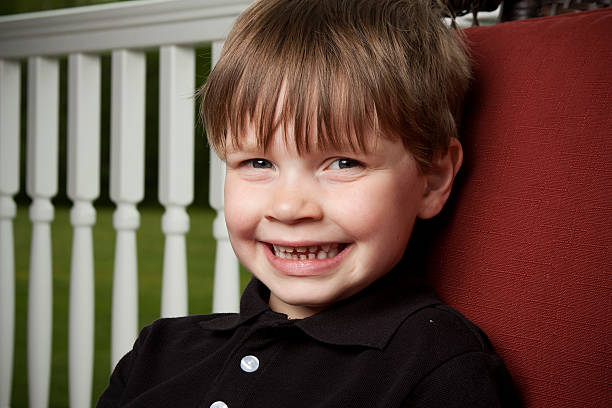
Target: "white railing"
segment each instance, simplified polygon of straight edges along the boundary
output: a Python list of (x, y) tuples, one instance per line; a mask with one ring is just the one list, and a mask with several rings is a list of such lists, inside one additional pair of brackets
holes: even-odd
[[(58, 161), (59, 67), (58, 58), (68, 56), (68, 134), (67, 193), (73, 204), (70, 216), (73, 232), (70, 285), (69, 342), (69, 390), (71, 407), (90, 406), (93, 370), (94, 302), (94, 272), (92, 228), (96, 221), (96, 211), (92, 203), (99, 196), (101, 79), (100, 54), (111, 52), (111, 174), (110, 197), (116, 205), (113, 220), (116, 236), (112, 308), (111, 367), (132, 347), (137, 334), (138, 310), (136, 235), (140, 216), (136, 206), (144, 197), (145, 50), (155, 48), (160, 50), (159, 145), (159, 200), (165, 208), (161, 228), (165, 235), (161, 317), (187, 315), (187, 270), (185, 235), (190, 228), (186, 208), (193, 200), (195, 59), (194, 47), (206, 44), (212, 45), (213, 63), (217, 60), (225, 37), (237, 15), (250, 4), (250, 0), (148, 0), (0, 17), (0, 407), (10, 407), (14, 342), (15, 300), (15, 275), (13, 223), (16, 213), (14, 197), (19, 188), (19, 161), (20, 85), (21, 75), (27, 75), (27, 193), (32, 200), (30, 215), (32, 226), (28, 305), (28, 378), (30, 407), (47, 407), (50, 381), (52, 310), (52, 276), (50, 223), (55, 215), (51, 200), (57, 193)], [(238, 311), (239, 294), (238, 263), (231, 249), (223, 217), (223, 163), (211, 152), (210, 185), (210, 204), (218, 212), (213, 226), (217, 247), (212, 311)], [(27, 59), (27, 73), (20, 72), (20, 62)]]
[[(477, 13), (478, 25), (481, 26), (488, 26), (493, 25), (499, 22), (501, 10), (502, 6), (500, 4), (495, 10), (488, 12), (481, 12)], [(469, 13), (462, 16), (456, 18), (456, 23), (458, 27), (464, 28), (468, 28), (473, 26), (474, 21), (474, 17), (472, 13)], [(451, 22), (449, 18), (445, 19), (449, 25)]]

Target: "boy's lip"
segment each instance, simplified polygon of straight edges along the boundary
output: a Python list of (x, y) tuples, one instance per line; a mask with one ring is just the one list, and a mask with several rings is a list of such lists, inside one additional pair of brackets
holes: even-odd
[(325, 275), (331, 273), (334, 267), (338, 265), (350, 252), (353, 246), (349, 243), (344, 245), (344, 248), (333, 257), (324, 259), (308, 259), (298, 260), (282, 258), (275, 255), (271, 245), (280, 245), (290, 247), (301, 247), (339, 244), (335, 242), (334, 243), (307, 241), (293, 242), (283, 241), (265, 242), (261, 241), (264, 253), (268, 261), (276, 270), (285, 275), (298, 277), (317, 276)]

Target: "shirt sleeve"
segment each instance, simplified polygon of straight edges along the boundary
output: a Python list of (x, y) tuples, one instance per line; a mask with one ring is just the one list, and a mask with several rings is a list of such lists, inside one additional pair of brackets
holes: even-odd
[(500, 357), (495, 355), (482, 352), (469, 352), (457, 356), (440, 365), (426, 376), (413, 390), (403, 404), (404, 408), (466, 408), (517, 408), (522, 406), (518, 395), (511, 378)]
[(149, 326), (147, 326), (142, 330), (134, 344), (133, 349), (127, 353), (122, 357), (113, 371), (110, 377), (109, 385), (101, 395), (96, 405), (96, 408), (112, 408), (119, 407), (123, 398), (124, 394), (132, 369), (133, 364), (137, 357), (139, 345), (147, 335)]

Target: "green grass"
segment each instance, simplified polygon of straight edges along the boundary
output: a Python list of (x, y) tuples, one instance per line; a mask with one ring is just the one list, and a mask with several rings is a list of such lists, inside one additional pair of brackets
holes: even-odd
[[(72, 231), (69, 221), (69, 208), (56, 208), (55, 219), (52, 224), (53, 282), (53, 327), (50, 396), (50, 407), (68, 407), (68, 313), (70, 264)], [(99, 208), (97, 214), (97, 222), (93, 229), (95, 266), (95, 349), (92, 406), (107, 385), (110, 372), (110, 332), (111, 300), (115, 237), (112, 225), (112, 208)], [(164, 239), (161, 230), (162, 208), (142, 208), (141, 213), (141, 225), (137, 234), (139, 286), (139, 321), (141, 328), (159, 317), (160, 309), (162, 266)], [(31, 228), (26, 207), (20, 207), (14, 225), (16, 281), (16, 323), (12, 407), (28, 407), (27, 372), (27, 311), (29, 252)], [(190, 314), (211, 313), (215, 243), (212, 234), (212, 221), (215, 215), (211, 209), (190, 209), (191, 227), (187, 237), (187, 253)], [(249, 277), (247, 272), (241, 269), (241, 281), (243, 288)]]

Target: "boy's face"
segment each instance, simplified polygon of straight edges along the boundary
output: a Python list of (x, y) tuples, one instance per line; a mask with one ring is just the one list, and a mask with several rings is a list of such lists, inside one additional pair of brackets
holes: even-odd
[(411, 154), (407, 152), (400, 141), (391, 141), (380, 138), (367, 154), (348, 151), (313, 150), (299, 156), (293, 144), (286, 145), (282, 125), (266, 152), (258, 148), (252, 128), (241, 140), (241, 147), (234, 149), (228, 148), (226, 156), (227, 169), (225, 185), (225, 216), (232, 246), (242, 264), (271, 290), (270, 307), (293, 318), (307, 317), (360, 291), (385, 274), (400, 260), (411, 233), (415, 219), (421, 211), (427, 187), (426, 177), (420, 173)]

